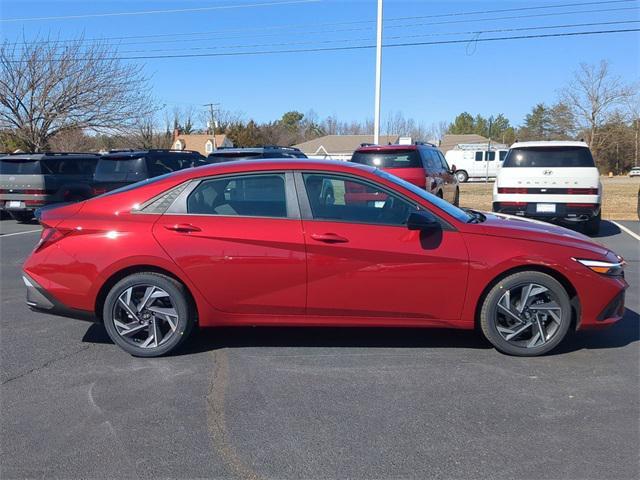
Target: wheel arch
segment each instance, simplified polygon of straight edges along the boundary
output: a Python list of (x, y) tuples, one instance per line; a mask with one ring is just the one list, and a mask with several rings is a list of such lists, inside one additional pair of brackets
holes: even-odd
[(94, 308), (96, 317), (101, 324), (103, 321), (102, 314), (104, 303), (109, 292), (114, 285), (125, 277), (137, 273), (143, 273), (148, 272), (161, 274), (175, 280), (181, 284), (187, 293), (187, 299), (194, 312), (196, 324), (198, 321), (198, 305), (193, 294), (190, 289), (187, 283), (170, 271), (154, 265), (146, 265), (142, 264), (128, 267), (119, 270), (113, 273), (103, 284), (100, 288), (97, 295)]
[(581, 306), (579, 297), (575, 288), (566, 276), (557, 270), (545, 265), (520, 265), (506, 270), (495, 276), (485, 287), (476, 302), (474, 316), (474, 324), (476, 329), (479, 328), (480, 314), (485, 298), (493, 287), (501, 280), (506, 277), (516, 273), (528, 271), (538, 272), (547, 274), (559, 282), (564, 288), (569, 296), (571, 307), (571, 323), (570, 328), (576, 330), (579, 325), (581, 310)]

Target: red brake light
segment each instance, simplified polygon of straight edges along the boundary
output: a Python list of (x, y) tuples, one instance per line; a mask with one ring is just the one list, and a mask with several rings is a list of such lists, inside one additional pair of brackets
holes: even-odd
[(598, 189), (596, 188), (568, 188), (567, 191), (568, 194), (581, 195), (597, 195), (598, 193)]
[(43, 195), (47, 192), (43, 189), (25, 189), (22, 193), (28, 195)]
[(526, 194), (528, 193), (527, 188), (504, 187), (499, 187), (498, 189), (498, 193), (507, 194)]

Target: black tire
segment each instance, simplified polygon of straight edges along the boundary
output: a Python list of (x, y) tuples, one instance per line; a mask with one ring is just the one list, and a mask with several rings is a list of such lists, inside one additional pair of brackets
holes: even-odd
[(597, 216), (592, 218), (584, 223), (584, 230), (587, 235), (592, 236), (598, 235), (600, 230), (601, 220), (601, 213), (599, 212)]
[[(111, 289), (106, 297), (103, 309), (103, 321), (107, 332), (114, 343), (132, 355), (140, 357), (158, 357), (174, 351), (188, 338), (193, 328), (195, 314), (184, 285), (170, 277), (154, 272), (140, 272), (126, 277), (115, 284)], [(118, 303), (118, 298), (128, 289), (132, 287), (136, 288), (149, 285), (163, 290), (168, 294), (173, 308), (178, 316), (175, 328), (166, 342), (154, 347), (143, 347), (134, 345), (132, 339), (126, 340), (118, 331), (114, 322)]]
[(20, 223), (25, 223), (29, 222), (34, 219), (34, 217), (33, 212), (26, 212), (12, 211), (7, 212), (9, 213), (10, 217)]
[(458, 206), (459, 206), (459, 201), (460, 193), (459, 188), (456, 188), (455, 194), (454, 197), (453, 205)]
[[(498, 350), (506, 354), (517, 356), (537, 356), (545, 354), (557, 347), (567, 334), (571, 321), (571, 306), (569, 297), (563, 286), (551, 276), (542, 272), (530, 271), (525, 271), (510, 275), (500, 280), (488, 293), (484, 300), (480, 314), (480, 327), (485, 338)], [(509, 319), (511, 314), (507, 315), (498, 304), (505, 297), (507, 290), (509, 293), (532, 284), (548, 289), (541, 296), (546, 295), (559, 306), (560, 310), (557, 314), (559, 322), (547, 316), (543, 327), (538, 327), (534, 317), (529, 323), (530, 327), (523, 329), (521, 334), (508, 341), (498, 329), (499, 326), (504, 329), (504, 324), (498, 325), (505, 319)], [(545, 333), (549, 336), (538, 346), (534, 338), (538, 332), (537, 328), (549, 328)], [(524, 328), (522, 322), (512, 327), (511, 333)], [(524, 314), (531, 315), (527, 307), (521, 315), (524, 322)], [(548, 316), (548, 310), (540, 310), (543, 314)], [(523, 345), (529, 342), (533, 342), (533, 346)], [(502, 320), (498, 320), (500, 311)], [(532, 310), (535, 304), (531, 304)]]
[(457, 170), (455, 173), (456, 179), (457, 177), (458, 182), (463, 183), (467, 182), (469, 177), (468, 176), (467, 172), (463, 170)]
[(443, 194), (442, 190), (438, 190), (437, 194), (435, 195), (438, 197), (442, 199), (443, 199)]

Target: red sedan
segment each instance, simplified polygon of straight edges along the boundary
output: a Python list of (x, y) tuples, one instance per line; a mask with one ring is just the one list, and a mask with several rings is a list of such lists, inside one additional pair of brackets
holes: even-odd
[[(28, 303), (31, 309), (103, 322), (114, 343), (136, 356), (158, 356), (172, 351), (186, 339), (196, 323), (203, 327), (239, 325), (444, 327), (471, 329), (477, 327), (498, 350), (509, 354), (529, 356), (544, 354), (558, 345), (570, 329), (602, 327), (620, 320), (624, 311), (623, 260), (608, 249), (564, 228), (519, 218), (460, 209), (414, 185), (375, 168), (345, 163), (298, 160), (266, 160), (224, 163), (186, 170), (148, 180), (80, 203), (41, 212), (40, 221), (44, 227), (39, 243), (23, 267)], [(345, 194), (355, 187), (376, 193), (376, 202), (350, 202)]]

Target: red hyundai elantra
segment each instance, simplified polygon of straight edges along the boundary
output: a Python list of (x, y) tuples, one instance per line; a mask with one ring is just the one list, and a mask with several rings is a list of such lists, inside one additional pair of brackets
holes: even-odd
[[(28, 304), (32, 309), (103, 322), (112, 340), (126, 351), (137, 356), (158, 356), (174, 350), (188, 337), (195, 323), (202, 327), (227, 325), (448, 327), (466, 329), (478, 328), (497, 349), (508, 354), (531, 356), (548, 352), (560, 343), (569, 330), (611, 325), (623, 316), (624, 306), (623, 260), (613, 252), (568, 229), (525, 219), (463, 210), (407, 182), (375, 168), (344, 163), (297, 160), (264, 160), (226, 163), (185, 170), (123, 188), (84, 202), (44, 211), (39, 219), (45, 229), (37, 246), (23, 267)], [(376, 202), (359, 202), (344, 195), (355, 188), (375, 195)]]

